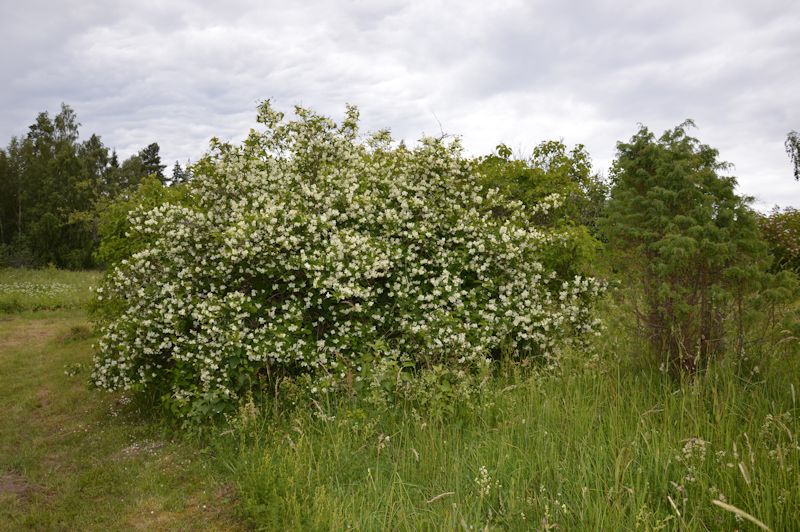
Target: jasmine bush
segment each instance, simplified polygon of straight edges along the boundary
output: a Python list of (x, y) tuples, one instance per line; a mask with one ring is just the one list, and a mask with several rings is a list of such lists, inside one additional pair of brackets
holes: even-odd
[(535, 214), (560, 209), (561, 198), (555, 193), (531, 208), (504, 198), (498, 191), (480, 187), (475, 163), (464, 157), (458, 142), (425, 137), (413, 148), (394, 144), (387, 131), (359, 136), (357, 110), (350, 106), (341, 124), (298, 106), (291, 121), (266, 102), (259, 109), (260, 132), (253, 130), (240, 146), (213, 140), (211, 152), (193, 168), (194, 176), (182, 201), (131, 211), (128, 236), (141, 244), (129, 259), (120, 260), (97, 291), (98, 319), (102, 332), (91, 381), (99, 388), (156, 392), (175, 415), (194, 421), (234, 411), (257, 388), (278, 389), (282, 381), (312, 396), (334, 392), (370, 394), (383, 400), (415, 391), (470, 389), (473, 378), (501, 357), (555, 362), (563, 347), (582, 342), (600, 327), (591, 310), (605, 283), (582, 275), (578, 261), (570, 258), (576, 233), (566, 225), (535, 225)]

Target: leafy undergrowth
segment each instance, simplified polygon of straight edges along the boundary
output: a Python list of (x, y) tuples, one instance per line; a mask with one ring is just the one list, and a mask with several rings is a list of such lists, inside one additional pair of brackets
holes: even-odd
[(234, 514), (233, 493), (229, 485), (219, 481), (207, 451), (161, 428), (157, 421), (143, 417), (125, 396), (90, 392), (85, 385), (90, 364), (92, 336), (84, 310), (60, 310), (0, 316), (0, 445), (0, 529), (75, 530), (109, 530), (132, 529), (163, 530), (235, 530), (243, 527)]
[(86, 307), (91, 297), (90, 287), (96, 285), (101, 277), (101, 273), (92, 271), (71, 271), (52, 269), (22, 269), (0, 268), (0, 314), (40, 310), (69, 309), (80, 309)]
[(511, 372), (489, 386), (476, 408), (439, 417), (407, 407), (378, 414), (356, 404), (320, 405), (316, 412), (263, 416), (245, 408), (240, 414), (241, 436), (229, 438), (222, 451), (235, 475), (238, 493), (252, 522), (262, 529), (323, 530), (351, 528), (368, 530), (471, 529), (649, 530), (666, 529), (711, 530), (756, 529), (754, 524), (718, 503), (742, 510), (776, 530), (796, 529), (800, 520), (800, 424), (796, 393), (800, 387), (800, 370), (796, 359), (775, 361), (775, 368), (742, 379), (732, 367), (717, 367), (694, 383), (677, 384), (664, 375), (598, 365), (522, 375)]

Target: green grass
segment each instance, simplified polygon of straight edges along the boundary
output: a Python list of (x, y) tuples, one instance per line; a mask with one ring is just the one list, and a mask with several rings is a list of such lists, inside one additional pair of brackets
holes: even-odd
[(795, 358), (775, 360), (770, 370), (755, 382), (744, 382), (732, 367), (718, 367), (693, 383), (676, 384), (662, 374), (622, 368), (614, 361), (588, 366), (578, 361), (558, 372), (504, 376), (492, 384), (475, 409), (437, 420), (408, 406), (378, 413), (353, 403), (324, 407), (324, 412), (264, 417), (259, 428), (228, 444), (226, 452), (246, 512), (261, 529), (328, 530), (349, 527), (367, 530), (491, 529), (638, 530), (745, 530), (755, 528), (711, 501), (719, 498), (768, 524), (774, 530), (800, 529), (800, 429), (797, 394), (800, 390), (800, 366)]
[[(0, 316), (0, 500), (0, 530), (34, 529), (39, 530), (228, 530), (244, 528), (235, 514), (231, 484), (219, 479), (214, 460), (207, 450), (164, 428), (161, 423), (138, 412), (135, 403), (124, 396), (87, 390), (86, 381), (91, 362), (92, 330), (83, 309), (25, 312)], [(90, 283), (96, 275), (59, 272), (53, 278), (75, 280), (76, 291)], [(19, 277), (41, 281), (40, 272), (20, 272)], [(9, 278), (8, 272), (3, 272), (3, 282)]]
[(96, 285), (100, 278), (101, 273), (82, 271), (78, 272), (53, 269), (41, 269), (37, 270), (27, 269), (0, 268), (0, 314), (36, 310), (71, 309), (81, 309), (86, 307), (91, 297), (90, 287)]
[(70, 287), (47, 295), (0, 293), (0, 378), (0, 529), (75, 530), (227, 530), (249, 528), (268, 530), (444, 530), (465, 529), (516, 530), (755, 530), (755, 525), (711, 501), (720, 500), (764, 522), (773, 530), (800, 530), (800, 361), (794, 340), (785, 342), (755, 373), (724, 361), (693, 382), (677, 383), (661, 373), (630, 364), (639, 354), (619, 323), (605, 336), (597, 357), (569, 356), (559, 370), (539, 371), (512, 366), (501, 368), (472, 407), (457, 406), (447, 416), (419, 410), (408, 404), (381, 409), (350, 399), (287, 412), (272, 404), (253, 417), (241, 416), (238, 429), (221, 427), (204, 446), (169, 428), (124, 395), (90, 391), (86, 386), (94, 335), (86, 315), (87, 287), (97, 282), (97, 273), (0, 270), (0, 287), (23, 283), (45, 286), (62, 283)]

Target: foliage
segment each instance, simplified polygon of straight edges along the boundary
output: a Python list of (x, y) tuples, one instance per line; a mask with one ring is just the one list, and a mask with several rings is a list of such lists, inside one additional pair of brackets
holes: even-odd
[(341, 401), (281, 416), (265, 410), (247, 419), (247, 428), (216, 447), (218, 456), (232, 469), (244, 513), (258, 528), (293, 530), (363, 529), (418, 530), (723, 530), (748, 529), (735, 515), (712, 504), (717, 499), (752, 514), (775, 530), (796, 530), (800, 493), (800, 414), (793, 390), (800, 390), (798, 351), (783, 353), (744, 382), (729, 358), (694, 380), (675, 381), (656, 371), (633, 370), (624, 363), (625, 355), (638, 349), (637, 340), (623, 334), (598, 363), (584, 368), (585, 356), (565, 359), (561, 370), (502, 375), (488, 381), (474, 410), (460, 409), (438, 420), (411, 403), (380, 411), (353, 401)]
[[(628, 317), (605, 300), (601, 311), (610, 331), (598, 338), (591, 359), (580, 350), (564, 352), (557, 368), (503, 364), (483, 380), (477, 396), (438, 416), (414, 400), (377, 407), (370, 397), (324, 396), (297, 410), (269, 400), (263, 409), (247, 399), (230, 419), (231, 423), (202, 443), (169, 429), (131, 394), (90, 395), (83, 382), (83, 374), (67, 375), (86, 366), (93, 340), (82, 309), (30, 312), (0, 319), (0, 408), (5, 413), (0, 419), (0, 519), (10, 529), (90, 529), (149, 528), (216, 530), (260, 529), (301, 530), (357, 529), (424, 530), (430, 529), (551, 530), (745, 530), (749, 525), (712, 501), (727, 503), (778, 530), (795, 530), (800, 499), (800, 413), (797, 400), (800, 378), (797, 338), (774, 347), (771, 356), (745, 374), (738, 369), (740, 358), (728, 357), (693, 379), (673, 380), (656, 371), (629, 366), (641, 346), (627, 331)], [(4, 270), (0, 282), (63, 283), (87, 296), (88, 272)]]
[(25, 136), (12, 138), (5, 150), (0, 150), (0, 262), (5, 265), (45, 266), (49, 264), (73, 269), (91, 267), (98, 240), (97, 227), (97, 207), (137, 183), (150, 172), (160, 173), (163, 169), (158, 156), (158, 145), (154, 143), (120, 165), (116, 153), (108, 151), (97, 134), (79, 142), (79, 124), (74, 110), (63, 103), (60, 112), (53, 118), (46, 112), (40, 113)]
[(131, 216), (148, 211), (164, 204), (183, 204), (186, 190), (182, 187), (166, 187), (156, 176), (152, 175), (143, 179), (138, 187), (128, 193), (124, 193), (115, 198), (100, 202), (98, 208), (99, 215), (98, 230), (100, 241), (95, 257), (97, 263), (106, 266), (113, 266), (144, 248), (148, 242), (146, 235), (131, 231), (129, 220)]
[(790, 207), (782, 210), (776, 206), (767, 216), (761, 218), (760, 223), (763, 234), (775, 259), (774, 266), (778, 269), (788, 269), (800, 275), (800, 210)]
[(166, 166), (162, 164), (159, 152), (161, 147), (156, 143), (151, 143), (146, 147), (139, 151), (138, 155), (142, 163), (144, 175), (155, 176), (163, 183), (167, 180), (163, 172)]
[(762, 289), (768, 304), (791, 294), (786, 279), (771, 277), (764, 272), (769, 263), (765, 245), (760, 236), (756, 219), (745, 198), (734, 193), (736, 179), (719, 175), (726, 165), (717, 160), (717, 151), (686, 134), (688, 122), (664, 133), (658, 140), (644, 127), (627, 143), (619, 143), (613, 170), (613, 183), (604, 226), (617, 267), (630, 281), (639, 286), (644, 298), (644, 308), (637, 308), (637, 317), (651, 341), (653, 351), (663, 356), (672, 370), (692, 372), (704, 366), (710, 357), (724, 348), (726, 337), (735, 336), (737, 352), (742, 353), (745, 345), (745, 313), (758, 302), (755, 297)]
[(173, 167), (172, 171), (172, 175), (170, 180), (171, 184), (180, 184), (188, 182), (192, 177), (191, 170), (189, 167), (188, 162), (186, 168), (181, 167), (180, 163), (176, 161)]
[(531, 157), (524, 159), (512, 159), (511, 149), (502, 144), (497, 147), (497, 154), (481, 158), (479, 168), (482, 184), (499, 188), (511, 198), (521, 201), (529, 207), (534, 207), (554, 194), (560, 197), (557, 207), (537, 216), (538, 223), (561, 224), (567, 223), (588, 228), (592, 234), (596, 234), (596, 225), (603, 208), (608, 190), (602, 179), (592, 168), (590, 157), (584, 146), (579, 144), (570, 151), (561, 141), (546, 141), (536, 146)]
[[(273, 389), (283, 377), (298, 377), (296, 383), (313, 396), (337, 390), (364, 394), (373, 382), (390, 382), (381, 371), (424, 372), (442, 365), (458, 376), (481, 370), (488, 360), (503, 357), (554, 359), (564, 345), (580, 341), (599, 327), (590, 310), (604, 284), (584, 276), (559, 255), (570, 251), (572, 232), (533, 223), (530, 210), (544, 212), (551, 204), (527, 207), (476, 185), (474, 163), (461, 157), (459, 144), (426, 137), (416, 148), (394, 147), (386, 131), (359, 140), (356, 109), (350, 107), (341, 125), (305, 109), (296, 107), (297, 120), (287, 120), (265, 101), (258, 114), (265, 131), (252, 131), (241, 146), (212, 141), (213, 152), (194, 166), (187, 205), (170, 203), (131, 216), (131, 233), (147, 245), (111, 271), (97, 298), (108, 309), (92, 379), (96, 386), (109, 389), (159, 390), (171, 411), (194, 421), (232, 410), (249, 391), (260, 385)], [(557, 256), (558, 272), (549, 259)]]

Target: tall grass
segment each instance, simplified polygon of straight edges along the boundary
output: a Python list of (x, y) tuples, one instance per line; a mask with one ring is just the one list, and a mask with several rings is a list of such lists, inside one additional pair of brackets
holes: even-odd
[(407, 530), (432, 529), (564, 529), (569, 530), (746, 529), (755, 525), (724, 506), (731, 506), (766, 523), (774, 530), (797, 529), (800, 521), (800, 456), (797, 394), (800, 388), (797, 358), (780, 360), (757, 376), (742, 377), (734, 363), (720, 364), (695, 380), (678, 383), (657, 372), (646, 372), (615, 363), (566, 362), (560, 371), (519, 373), (507, 371), (491, 384), (479, 404), (446, 417), (436, 417), (407, 405), (379, 412), (354, 402), (343, 402), (289, 415), (241, 413), (247, 429), (221, 443), (221, 452), (236, 480), (245, 513), (261, 529), (329, 530), (345, 528)]

